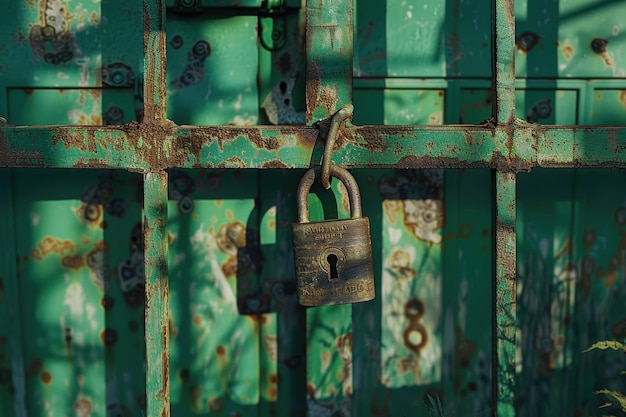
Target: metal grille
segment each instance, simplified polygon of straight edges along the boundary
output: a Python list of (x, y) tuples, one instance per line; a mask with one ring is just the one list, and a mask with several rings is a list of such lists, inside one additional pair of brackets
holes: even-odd
[[(306, 126), (207, 127), (203, 126), (177, 126), (166, 119), (166, 77), (165, 0), (144, 1), (144, 116), (142, 122), (119, 126), (93, 127), (60, 126), (56, 127), (0, 127), (0, 168), (110, 168), (143, 173), (143, 228), (145, 259), (145, 325), (147, 416), (169, 416), (169, 333), (166, 218), (167, 214), (168, 168), (307, 168), (319, 162), (319, 149), (315, 147), (320, 130), (313, 122), (329, 117), (340, 107), (351, 102), (353, 42), (353, 1), (309, 0), (306, 5), (307, 29)], [(515, 119), (515, 32), (512, 0), (494, 0), (492, 53), (494, 102), (492, 119), (478, 125), (414, 126), (352, 126), (344, 130), (340, 148), (334, 154), (333, 163), (348, 168), (490, 168), (493, 173), (494, 217), (493, 264), (494, 346), (493, 392), (495, 415), (515, 416), (516, 228), (516, 179), (519, 173), (537, 167), (626, 167), (626, 129), (622, 127), (541, 126)], [(332, 307), (333, 313), (325, 313), (323, 309), (308, 312), (310, 324), (317, 315), (330, 328), (350, 328), (353, 316), (357, 317), (362, 309), (349, 307)], [(242, 140), (256, 151), (241, 155)]]

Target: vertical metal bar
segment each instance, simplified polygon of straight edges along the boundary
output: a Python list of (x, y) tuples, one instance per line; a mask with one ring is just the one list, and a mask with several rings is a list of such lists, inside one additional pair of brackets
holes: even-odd
[(0, 170), (0, 228), (3, 238), (0, 244), (0, 287), (4, 286), (4, 295), (0, 290), (0, 304), (5, 303), (4, 308), (0, 308), (0, 314), (3, 310), (8, 312), (5, 321), (9, 330), (9, 336), (8, 341), (10, 348), (11, 371), (13, 388), (13, 398), (15, 417), (26, 417), (27, 413), (26, 404), (25, 370), (23, 356), (22, 331), (21, 327), (22, 323), (18, 279), (16, 264), (17, 257), (16, 250), (16, 240), (14, 220), (12, 170)]
[[(351, 103), (352, 93), (353, 19), (353, 0), (308, 0), (306, 4), (306, 43), (307, 65), (306, 96), (306, 121), (309, 125), (320, 119), (328, 117), (341, 107)], [(352, 367), (352, 305), (317, 307), (307, 309), (307, 367), (308, 415), (316, 415), (321, 405), (336, 416), (349, 416), (351, 412), (351, 402), (353, 382)], [(330, 364), (330, 369), (335, 369), (338, 364), (342, 367), (339, 373), (323, 371)], [(322, 357), (326, 365), (322, 364)]]
[(306, 42), (307, 64), (306, 97), (306, 116), (307, 124), (313, 124), (316, 120), (331, 116), (336, 110), (352, 101), (352, 70), (353, 48), (353, 1), (342, 0), (338, 1), (313, 0), (306, 3)]
[[(167, 208), (167, 185), (168, 177), (166, 172), (149, 172), (144, 175), (144, 240), (145, 296), (146, 387), (146, 416), (168, 417), (170, 413), (169, 364), (169, 315), (167, 269), (167, 239), (166, 230)], [(144, 0), (144, 123), (163, 123), (166, 119), (166, 46), (165, 23), (165, 0)]]
[(495, 261), (495, 312), (494, 323), (495, 345), (493, 351), (496, 356), (494, 362), (494, 388), (495, 414), (499, 417), (515, 416), (515, 342), (516, 320), (516, 175), (512, 172), (494, 171), (493, 189), (495, 213), (494, 235)]
[(165, 21), (165, 0), (144, 0), (143, 4), (144, 6), (144, 119), (145, 123), (162, 122), (166, 120), (166, 97), (167, 93), (166, 72), (166, 44)]
[(495, 99), (495, 105), (493, 108), (493, 117), (498, 124), (508, 124), (513, 122), (515, 117), (515, 68), (514, 64), (515, 46), (515, 26), (513, 0), (494, 0), (493, 4), (494, 26), (493, 47), (494, 55), (492, 58)]
[(145, 173), (144, 178), (144, 214), (143, 225), (144, 241), (145, 297), (145, 332), (146, 354), (146, 415), (152, 417), (170, 417), (169, 364), (169, 315), (168, 292), (167, 263), (167, 233), (166, 229), (167, 211), (167, 185), (168, 177), (166, 171)]

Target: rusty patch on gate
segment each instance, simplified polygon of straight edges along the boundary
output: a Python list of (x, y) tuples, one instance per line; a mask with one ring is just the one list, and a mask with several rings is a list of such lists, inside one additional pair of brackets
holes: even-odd
[(44, 166), (44, 156), (41, 151), (34, 151), (30, 152), (24, 151), (13, 151), (9, 150), (9, 142), (5, 130), (0, 127), (0, 166), (18, 166), (22, 164), (27, 165)]

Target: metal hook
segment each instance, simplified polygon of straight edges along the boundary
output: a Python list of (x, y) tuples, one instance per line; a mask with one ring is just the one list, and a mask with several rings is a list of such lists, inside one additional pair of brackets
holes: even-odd
[(322, 162), (322, 166), (320, 179), (322, 186), (326, 189), (330, 189), (330, 175), (332, 160), (332, 156), (338, 131), (341, 124), (347, 120), (352, 118), (354, 109), (352, 104), (345, 105), (334, 114), (332, 118), (325, 145)]

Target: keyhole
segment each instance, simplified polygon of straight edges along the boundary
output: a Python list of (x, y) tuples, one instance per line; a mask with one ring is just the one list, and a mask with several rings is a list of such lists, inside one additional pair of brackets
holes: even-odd
[(338, 277), (337, 265), (338, 259), (337, 255), (333, 254), (328, 254), (327, 259), (330, 269), (330, 279), (337, 279)]

